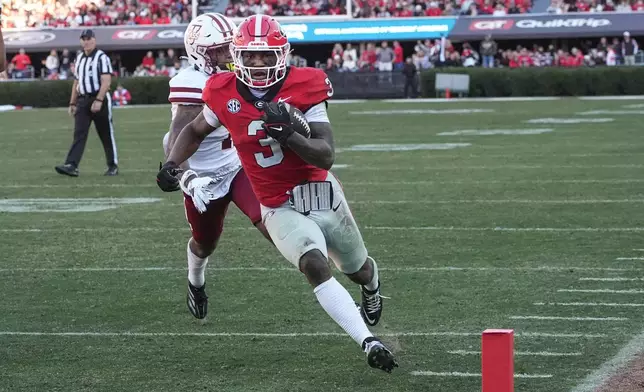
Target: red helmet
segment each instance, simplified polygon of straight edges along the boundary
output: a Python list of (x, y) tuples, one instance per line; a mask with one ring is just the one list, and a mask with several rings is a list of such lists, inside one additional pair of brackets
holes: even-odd
[[(240, 25), (230, 45), (230, 49), (234, 64), (237, 78), (249, 87), (258, 88), (266, 88), (275, 84), (284, 78), (286, 74), (286, 58), (290, 51), (290, 45), (284, 31), (276, 20), (268, 16), (258, 14), (245, 19)], [(263, 66), (246, 65), (253, 61), (252, 56), (263, 54)]]

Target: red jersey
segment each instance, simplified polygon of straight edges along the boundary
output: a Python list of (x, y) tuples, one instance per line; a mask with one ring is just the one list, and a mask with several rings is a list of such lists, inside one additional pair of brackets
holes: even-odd
[(251, 183), (254, 192), (261, 204), (268, 207), (277, 207), (289, 200), (288, 192), (298, 185), (308, 181), (324, 181), (327, 176), (327, 171), (309, 164), (303, 160), (293, 151), (283, 146), (268, 136), (262, 128), (261, 112), (258, 108), (266, 101), (287, 102), (305, 113), (312, 107), (329, 99), (333, 94), (332, 86), (324, 71), (314, 68), (301, 68), (289, 67), (283, 81), (271, 87), (263, 98), (256, 98), (245, 85), (238, 81), (234, 72), (214, 74), (208, 81), (203, 92), (203, 101), (217, 116), (221, 124), (228, 129), (245, 172)]

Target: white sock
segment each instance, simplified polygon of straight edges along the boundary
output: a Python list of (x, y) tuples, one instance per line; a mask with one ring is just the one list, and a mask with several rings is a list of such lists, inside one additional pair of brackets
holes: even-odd
[(372, 279), (368, 284), (364, 285), (365, 288), (370, 291), (374, 291), (378, 289), (379, 283), (379, 279), (378, 268), (376, 263), (374, 259), (368, 256), (367, 259), (367, 263), (370, 259), (371, 260), (373, 269), (373, 275)]
[(341, 327), (361, 346), (364, 339), (373, 336), (364, 322), (357, 308), (353, 299), (346, 289), (333, 277), (330, 279), (314, 288), (314, 292), (320, 304), (330, 317)]
[(198, 288), (204, 285), (205, 281), (205, 269), (208, 262), (208, 258), (201, 258), (195, 255), (191, 250), (189, 243), (187, 248), (188, 270), (188, 279), (192, 285)]

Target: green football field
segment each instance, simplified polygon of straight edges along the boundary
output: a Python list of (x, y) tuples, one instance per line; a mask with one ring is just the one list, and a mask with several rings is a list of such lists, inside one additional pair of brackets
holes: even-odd
[[(185, 248), (189, 236), (180, 193), (165, 194), (156, 187), (155, 177), (162, 154), (161, 140), (169, 125), (169, 107), (135, 108), (114, 111), (121, 176), (106, 178), (103, 150), (93, 129), (77, 179), (58, 176), (52, 168), (63, 161), (72, 137), (70, 118), (61, 109), (0, 113), (0, 283), (0, 391), (366, 391), (474, 392), (480, 389), (480, 333), (487, 328), (514, 328), (516, 391), (530, 392), (588, 391), (603, 378), (602, 366), (625, 347), (636, 351), (642, 343), (644, 296), (644, 101), (563, 99), (554, 101), (415, 103), (403, 102), (333, 103), (329, 106), (337, 147), (336, 169), (370, 252), (380, 265), (383, 294), (388, 296), (380, 325), (372, 330), (392, 346), (401, 364), (391, 375), (367, 367), (363, 352), (320, 308), (306, 280), (231, 206), (221, 242), (208, 266), (209, 317), (204, 323), (193, 319), (186, 308)], [(357, 300), (359, 288), (337, 275)]]

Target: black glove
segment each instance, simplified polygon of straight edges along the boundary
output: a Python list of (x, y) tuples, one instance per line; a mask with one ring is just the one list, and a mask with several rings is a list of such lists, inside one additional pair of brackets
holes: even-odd
[(295, 132), (291, 126), (291, 118), (287, 108), (283, 102), (278, 103), (274, 102), (268, 102), (260, 109), (264, 112), (261, 117), (261, 118), (264, 123), (263, 128), (268, 135), (279, 142), (281, 145), (285, 146), (289, 137)]
[(160, 163), (160, 168), (157, 177), (157, 184), (161, 190), (167, 192), (171, 192), (176, 191), (180, 189), (180, 181), (178, 177), (182, 171), (175, 162), (169, 161), (162, 165)]

